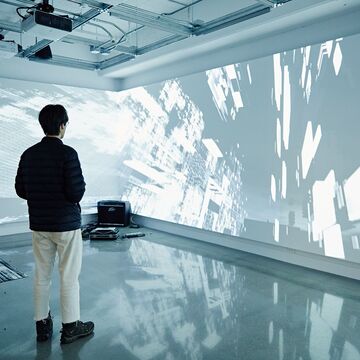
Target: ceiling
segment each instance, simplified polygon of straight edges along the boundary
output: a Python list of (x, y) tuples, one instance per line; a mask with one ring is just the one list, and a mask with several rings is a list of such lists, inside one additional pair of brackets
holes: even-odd
[[(110, 69), (152, 52), (160, 48), (164, 48), (188, 38), (199, 37), (217, 32), (223, 29), (255, 17), (260, 17), (270, 12), (275, 8), (281, 6), (286, 6), (290, 0), (134, 0), (108, 0), (104, 3), (93, 0), (54, 0), (50, 3), (54, 8), (54, 14), (72, 19), (72, 31), (56, 41), (47, 40), (45, 36), (36, 36), (30, 31), (22, 32), (21, 23), (29, 14), (34, 6), (44, 0), (0, 0), (0, 33), (5, 37), (4, 41), (13, 41), (19, 45), (19, 52), (15, 57), (33, 61), (87, 70), (103, 70)], [(41, 58), (36, 54), (48, 45), (51, 49), (52, 57), (47, 59)]]

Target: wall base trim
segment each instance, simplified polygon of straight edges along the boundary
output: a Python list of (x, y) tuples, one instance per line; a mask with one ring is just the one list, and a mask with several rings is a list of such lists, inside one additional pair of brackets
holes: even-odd
[(353, 279), (360, 280), (360, 264), (340, 259), (333, 258), (298, 250), (288, 248), (278, 245), (274, 245), (254, 240), (232, 236), (178, 224), (151, 218), (139, 215), (133, 215), (133, 221), (137, 224), (153, 229), (217, 245), (258, 255), (307, 268), (337, 275)]
[[(165, 221), (139, 215), (133, 214), (132, 219), (135, 223), (149, 228), (192, 239), (225, 247), (257, 255), (303, 267), (353, 279), (360, 280), (360, 264), (353, 262), (324, 256), (303, 251), (253, 240), (228, 235)], [(30, 232), (27, 222), (20, 222), (16, 223), (2, 224), (0, 228), (0, 236), (10, 235), (28, 233)], [(82, 220), (83, 224), (96, 220), (96, 214), (85, 214)], [(19, 246), (14, 239), (12, 239), (13, 246)]]

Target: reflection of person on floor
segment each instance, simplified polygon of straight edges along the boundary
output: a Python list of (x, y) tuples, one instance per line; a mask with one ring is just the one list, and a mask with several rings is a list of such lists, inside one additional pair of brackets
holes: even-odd
[(69, 146), (63, 144), (62, 139), (69, 123), (66, 109), (61, 105), (47, 105), (39, 112), (39, 122), (46, 136), (38, 143), (27, 149), (21, 156), (15, 182), (15, 188), (18, 196), (27, 200), (29, 211), (29, 218), (35, 263), (34, 295), (36, 328), (38, 341), (44, 341), (51, 338), (53, 325), (49, 307), (51, 276), (57, 252), (59, 259), (61, 314), (63, 324), (62, 328), (61, 343), (69, 343), (79, 338), (93, 333), (94, 326), (92, 322), (81, 323), (80, 318), (79, 276), (82, 260), (81, 212), (79, 203), (85, 192), (85, 184), (77, 152)]

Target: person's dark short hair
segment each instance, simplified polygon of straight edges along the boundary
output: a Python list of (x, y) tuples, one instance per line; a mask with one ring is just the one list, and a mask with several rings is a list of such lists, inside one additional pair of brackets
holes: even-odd
[(65, 125), (68, 121), (68, 116), (66, 110), (62, 105), (56, 104), (49, 104), (42, 109), (39, 114), (39, 121), (41, 126), (43, 130), (46, 135), (59, 135), (60, 131), (60, 125), (63, 124)]

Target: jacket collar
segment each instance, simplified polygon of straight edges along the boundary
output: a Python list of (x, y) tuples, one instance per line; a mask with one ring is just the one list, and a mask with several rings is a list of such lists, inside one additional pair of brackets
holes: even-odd
[(50, 137), (46, 136), (42, 138), (41, 142), (46, 143), (51, 143), (49, 142), (56, 143), (54, 142), (62, 143), (62, 140), (56, 137)]

